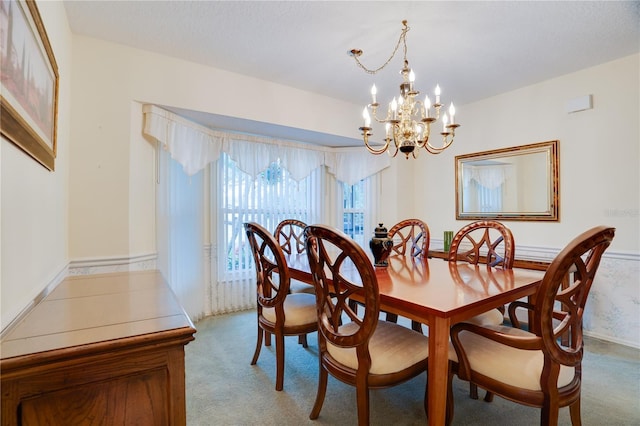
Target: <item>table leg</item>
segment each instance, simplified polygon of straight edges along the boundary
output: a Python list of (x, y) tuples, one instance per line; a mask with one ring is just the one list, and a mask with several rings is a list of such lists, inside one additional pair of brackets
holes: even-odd
[(446, 402), (448, 371), (448, 358), (450, 327), (450, 322), (448, 318), (443, 318), (435, 317), (433, 321), (429, 321), (429, 350), (428, 373), (428, 424), (431, 426), (441, 426), (445, 424), (446, 410)]

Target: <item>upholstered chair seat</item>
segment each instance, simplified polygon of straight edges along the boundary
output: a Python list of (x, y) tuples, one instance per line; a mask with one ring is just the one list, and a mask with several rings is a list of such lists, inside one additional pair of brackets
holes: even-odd
[[(379, 321), (369, 343), (369, 353), (371, 360), (370, 374), (389, 374), (403, 370), (416, 364), (428, 356), (428, 339), (412, 330), (394, 323)], [(359, 364), (355, 348), (338, 347), (327, 340), (327, 352), (339, 363), (356, 370)], [(350, 335), (359, 328), (355, 323), (351, 322), (339, 327), (339, 334)]]
[(465, 320), (465, 322), (474, 324), (482, 326), (493, 326), (498, 325), (503, 323), (504, 319), (504, 315), (497, 309), (493, 309), (493, 310), (477, 315), (469, 319)]
[[(292, 293), (287, 296), (283, 303), (284, 315), (285, 315), (284, 326), (289, 327), (308, 324), (317, 320), (316, 304), (315, 295), (306, 293)], [(271, 308), (263, 307), (262, 314), (265, 319), (274, 323), (276, 322), (276, 312), (275, 308)]]
[[(471, 369), (477, 373), (500, 382), (520, 388), (537, 391), (541, 391), (540, 380), (544, 364), (544, 354), (542, 350), (524, 350), (508, 346), (472, 333), (461, 332), (459, 336), (467, 357)], [(575, 368), (561, 364), (557, 385), (558, 389), (571, 383), (575, 375)], [(536, 337), (532, 333), (516, 328), (505, 326), (489, 326), (488, 328), (497, 332), (513, 336)], [(450, 350), (449, 354), (452, 361), (459, 362), (455, 352)]]
[(306, 293), (312, 295), (316, 294), (315, 293), (315, 287), (312, 285), (298, 280), (292, 279), (290, 281), (290, 292), (293, 293)]

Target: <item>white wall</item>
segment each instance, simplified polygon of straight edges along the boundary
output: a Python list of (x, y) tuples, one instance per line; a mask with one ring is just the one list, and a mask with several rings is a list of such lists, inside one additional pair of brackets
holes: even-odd
[(67, 243), (68, 230), (67, 207), (68, 192), (67, 188), (69, 156), (71, 65), (71, 34), (68, 27), (65, 11), (62, 2), (38, 2), (38, 7), (55, 55), (60, 77), (59, 91), (57, 149), (54, 172), (50, 172), (41, 166), (11, 143), (3, 138), (1, 142), (0, 160), (1, 178), (1, 271), (0, 294), (1, 325), (3, 330), (39, 294), (49, 285), (54, 286), (65, 276), (68, 262)]
[[(523, 88), (458, 108), (457, 119), (462, 125), (458, 130), (454, 144), (439, 156), (423, 156), (415, 170), (416, 181), (425, 182), (425, 190), (416, 194), (418, 215), (429, 219), (433, 234), (442, 239), (443, 230), (457, 230), (467, 222), (455, 221), (455, 155), (559, 139), (560, 175), (560, 221), (556, 223), (509, 222), (519, 242), (526, 245), (560, 247), (586, 228), (603, 224), (617, 227), (617, 234), (610, 250), (637, 254), (640, 250), (640, 177), (639, 173), (640, 145), (639, 119), (640, 115), (639, 55), (633, 55), (625, 58)], [(568, 100), (587, 94), (593, 94), (593, 109), (571, 114), (565, 113), (565, 105)]]
[[(154, 196), (155, 188), (155, 161), (154, 146), (142, 137), (142, 113), (139, 107), (144, 102), (177, 107), (300, 128), (307, 130), (350, 137), (354, 132), (354, 124), (350, 117), (359, 117), (361, 107), (307, 92), (128, 47), (81, 36), (74, 36), (74, 75), (72, 115), (73, 119), (70, 178), (70, 258), (75, 259), (94, 259), (144, 255), (155, 252)], [(313, 105), (313, 114), (308, 113), (304, 105)]]
[[(616, 237), (604, 257), (586, 309), (584, 325), (587, 334), (640, 348), (640, 313), (638, 277), (640, 273), (640, 177), (639, 173), (640, 159), (640, 54), (631, 56), (510, 92), (458, 108), (457, 119), (461, 124), (454, 145), (439, 157), (425, 156), (415, 168), (415, 182), (425, 182), (424, 188), (415, 187), (416, 215), (427, 220), (431, 228), (432, 237), (441, 241), (444, 230), (457, 230), (468, 222), (455, 221), (455, 155), (559, 139), (560, 175), (560, 220), (556, 222), (507, 222), (516, 239), (516, 256), (550, 259), (575, 236), (592, 226), (607, 225), (616, 227)], [(566, 101), (588, 94), (593, 94), (593, 109), (569, 114), (565, 110)]]

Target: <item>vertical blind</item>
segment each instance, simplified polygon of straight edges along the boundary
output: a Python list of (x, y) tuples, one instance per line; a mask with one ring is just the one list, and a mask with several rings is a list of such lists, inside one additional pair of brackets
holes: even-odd
[(218, 207), (217, 218), (217, 279), (212, 285), (211, 313), (216, 314), (248, 309), (255, 306), (255, 272), (252, 255), (243, 226), (244, 222), (257, 222), (272, 232), (281, 220), (292, 218), (308, 223), (322, 222), (322, 168), (318, 168), (303, 180), (297, 182), (290, 174), (277, 160), (254, 179), (248, 174), (243, 172), (229, 156), (223, 154), (219, 160), (216, 190)]

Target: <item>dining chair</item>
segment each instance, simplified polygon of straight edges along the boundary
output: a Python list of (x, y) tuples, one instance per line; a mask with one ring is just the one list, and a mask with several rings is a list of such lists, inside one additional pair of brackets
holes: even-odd
[[(316, 399), (309, 419), (317, 419), (323, 406), (329, 374), (339, 380), (356, 388), (358, 425), (369, 425), (369, 389), (388, 387), (401, 383), (426, 372), (429, 347), (428, 337), (397, 324), (379, 320), (380, 298), (377, 280), (373, 265), (361, 247), (341, 231), (322, 225), (307, 226), (305, 233), (307, 254), (312, 275), (316, 288), (316, 298), (318, 318), (318, 341), (320, 364), (319, 379)], [(353, 297), (364, 306), (360, 311), (352, 309), (349, 301)], [(425, 413), (427, 408), (425, 387)]]
[[(294, 254), (302, 255), (305, 251), (304, 240), (304, 230), (307, 225), (305, 222), (295, 219), (283, 219), (276, 227), (273, 234), (284, 252), (289, 255)], [(290, 278), (290, 282), (289, 293), (306, 293), (315, 294), (315, 289), (313, 285), (296, 279)], [(298, 335), (299, 344), (306, 348), (308, 348), (307, 335)]]
[(290, 293), (289, 289), (290, 281), (289, 270), (282, 249), (270, 232), (256, 222), (243, 223), (252, 252), (256, 270), (256, 286), (258, 331), (256, 348), (250, 365), (255, 365), (259, 357), (264, 339), (265, 346), (270, 346), (272, 333), (275, 338), (276, 360), (276, 390), (280, 391), (283, 387), (285, 354), (284, 337), (295, 335), (300, 336), (317, 331), (317, 321), (315, 296), (307, 293)]
[[(475, 383), (491, 392), (518, 403), (541, 408), (540, 425), (557, 425), (559, 408), (569, 406), (572, 425), (581, 425), (580, 400), (582, 374), (583, 340), (582, 320), (586, 302), (602, 256), (614, 237), (616, 228), (601, 226), (590, 229), (574, 238), (555, 258), (546, 271), (533, 303), (519, 302), (511, 304), (508, 311), (515, 318), (515, 309), (524, 308), (533, 314), (528, 331), (513, 327), (501, 326), (482, 327), (476, 324), (460, 323), (452, 326), (451, 337), (455, 355), (452, 360), (449, 377), (447, 400), (448, 406), (448, 421), (453, 419), (453, 397), (451, 383), (454, 373), (461, 379)], [(570, 272), (572, 277), (567, 287), (565, 278)], [(566, 343), (561, 337), (567, 333), (571, 336)]]
[[(284, 252), (288, 254), (303, 254), (305, 251), (303, 231), (307, 225), (305, 222), (295, 219), (283, 219), (276, 227), (273, 234)], [(315, 290), (313, 285), (298, 280), (290, 279), (290, 293), (296, 293), (301, 292), (314, 294)]]
[[(482, 264), (492, 267), (500, 267), (511, 270), (515, 255), (515, 243), (513, 235), (509, 228), (497, 221), (484, 220), (470, 223), (462, 228), (456, 233), (451, 242), (448, 259), (451, 262), (463, 261), (473, 265)], [(501, 307), (477, 315), (464, 321), (482, 326), (499, 325), (504, 322), (505, 307)], [(478, 390), (476, 384), (470, 382), (470, 393), (471, 399), (478, 399)], [(493, 396), (488, 392), (485, 396), (485, 400), (490, 401)]]
[[(430, 232), (426, 223), (419, 219), (405, 219), (394, 225), (388, 232), (388, 236), (393, 242), (392, 253), (402, 256), (410, 256), (414, 258), (427, 258), (430, 241)], [(398, 318), (397, 314), (386, 312), (386, 321), (397, 323)], [(411, 324), (413, 330), (422, 333), (422, 326), (420, 322), (412, 320)]]
[[(447, 259), (451, 262), (463, 261), (474, 265), (483, 264), (492, 267), (500, 267), (507, 270), (512, 268), (515, 255), (515, 243), (513, 235), (510, 229), (500, 222), (488, 220), (472, 222), (460, 229), (453, 237)], [(466, 321), (481, 325), (498, 325), (504, 322), (505, 309), (502, 307), (476, 316)]]

